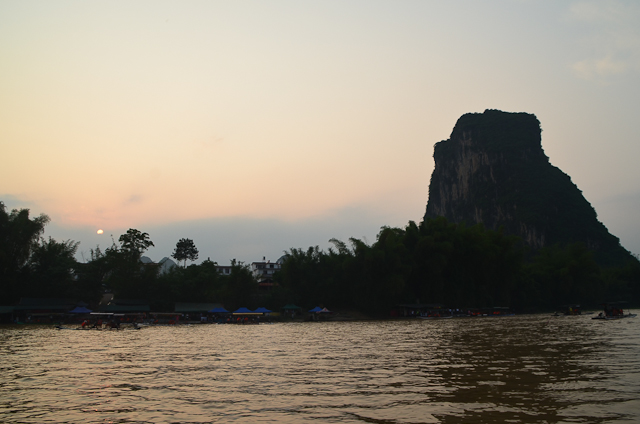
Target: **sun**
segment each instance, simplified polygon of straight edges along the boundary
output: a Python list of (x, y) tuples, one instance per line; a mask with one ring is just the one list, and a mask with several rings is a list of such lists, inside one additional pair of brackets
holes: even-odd
[(97, 234), (101, 235), (102, 233), (103, 235), (103, 230), (102, 229), (98, 229), (97, 232)]

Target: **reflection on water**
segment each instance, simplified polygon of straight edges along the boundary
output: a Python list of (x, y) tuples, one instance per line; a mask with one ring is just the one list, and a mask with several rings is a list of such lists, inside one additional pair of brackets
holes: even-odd
[(7, 327), (0, 329), (0, 422), (41, 423), (45, 422), (184, 423), (230, 422), (447, 423), (581, 423), (640, 422), (640, 318), (605, 323), (593, 321), (587, 317), (519, 316), (515, 317), (435, 320), (305, 323), (242, 326), (230, 325), (203, 325), (112, 331), (69, 331), (38, 327)]

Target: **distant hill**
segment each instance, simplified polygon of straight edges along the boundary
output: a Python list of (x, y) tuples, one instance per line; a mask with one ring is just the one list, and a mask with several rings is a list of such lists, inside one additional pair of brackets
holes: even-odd
[(167, 257), (162, 258), (159, 263), (160, 265), (160, 274), (164, 274), (166, 273), (173, 268), (177, 266), (177, 264), (171, 259)]
[(563, 244), (582, 242), (596, 253), (596, 257), (602, 264), (616, 264), (632, 257), (598, 219), (594, 209), (568, 175), (550, 163), (542, 148), (540, 123), (534, 114), (512, 113), (488, 109), (484, 113), (469, 113), (459, 118), (448, 140), (438, 142), (434, 149), (435, 168), (431, 177), (428, 201), (425, 218), (443, 216), (452, 222), (483, 223), (489, 230), (503, 227), (505, 232), (517, 235), (533, 248), (540, 248), (558, 243)]
[[(159, 274), (164, 274), (177, 265), (173, 260), (167, 257), (164, 257), (164, 258), (160, 260), (158, 264), (160, 265), (159, 270)], [(144, 263), (153, 263), (153, 262), (150, 258), (146, 256), (143, 256), (139, 259)]]

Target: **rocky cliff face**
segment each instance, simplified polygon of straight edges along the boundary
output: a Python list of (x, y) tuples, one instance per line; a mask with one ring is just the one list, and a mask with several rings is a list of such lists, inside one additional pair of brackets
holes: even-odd
[(540, 123), (534, 115), (523, 113), (510, 113), (494, 110), (487, 110), (481, 114), (465, 114), (457, 122), (449, 139), (436, 144), (434, 150), (435, 168), (431, 177), (428, 202), (425, 218), (443, 216), (453, 222), (465, 222), (469, 225), (480, 223), (491, 229), (503, 227), (505, 232), (521, 236), (531, 247), (538, 248), (557, 243), (584, 242), (590, 249), (600, 252), (606, 252), (606, 256), (629, 256), (628, 252), (621, 247), (617, 238), (611, 235), (603, 224), (597, 220), (596, 212), (569, 177), (551, 164), (542, 149)]

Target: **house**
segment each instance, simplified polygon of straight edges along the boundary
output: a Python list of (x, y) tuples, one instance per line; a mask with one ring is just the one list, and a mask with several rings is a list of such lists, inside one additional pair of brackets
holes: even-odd
[(232, 270), (232, 266), (222, 266), (216, 265), (216, 269), (219, 275), (228, 276), (231, 274)]
[(281, 269), (283, 263), (287, 256), (283, 256), (275, 262), (267, 261), (264, 256), (262, 262), (255, 262), (251, 263), (251, 272), (258, 283), (261, 290), (269, 290), (274, 286), (273, 277), (276, 272)]

